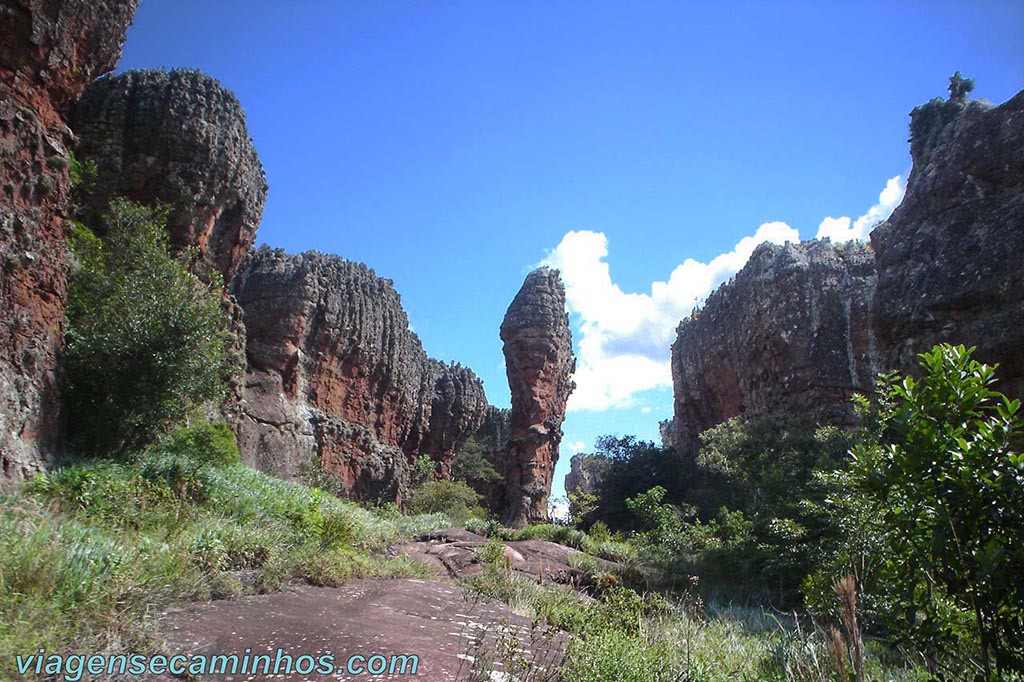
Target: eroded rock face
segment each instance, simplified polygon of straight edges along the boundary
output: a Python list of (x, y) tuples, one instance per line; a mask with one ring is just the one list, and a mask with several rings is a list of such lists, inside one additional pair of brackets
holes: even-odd
[(9, 486), (47, 465), (59, 439), (60, 403), (57, 387), (58, 360), (63, 338), (67, 287), (65, 234), (70, 181), (69, 175), (71, 135), (64, 118), (68, 107), (90, 80), (114, 67), (138, 0), (45, 2), (41, 0), (0, 0), (0, 259), (0, 488)]
[(439, 462), (438, 471), (444, 473), (456, 449), (481, 425), (488, 408), (481, 381), (467, 368), (428, 359), (417, 336), (412, 332), (391, 281), (379, 278), (365, 265), (313, 252), (295, 255), (263, 248), (253, 253), (233, 281), (232, 291), (243, 308), (246, 332), (247, 370), (238, 433), (243, 462), (288, 479), (303, 474), (303, 468), (318, 460), (324, 473), (340, 482), (340, 492), (353, 498), (400, 500), (407, 494), (410, 463), (418, 456), (428, 456)]
[(32, 102), (41, 113), (44, 125), (51, 125), (62, 121), (69, 107), (90, 81), (114, 68), (120, 56), (127, 29), (138, 5), (138, 0), (65, 0), (58, 2), (47, 0), (0, 0), (0, 86), (5, 97), (13, 97), (25, 103)]
[(679, 325), (671, 361), (675, 401), (675, 431), (679, 452), (693, 452), (699, 433), (737, 415), (753, 418), (770, 413), (830, 424), (847, 425), (855, 421), (850, 398), (854, 392), (870, 392), (877, 367), (870, 318), (871, 299), (875, 281), (874, 260), (870, 247), (852, 243), (836, 247), (826, 240), (782, 245), (761, 244), (735, 278), (712, 293), (704, 306)]
[(564, 483), (567, 495), (580, 494), (592, 495), (597, 493), (602, 477), (608, 469), (610, 462), (608, 458), (601, 455), (580, 453), (572, 456), (570, 472), (566, 475)]
[(95, 225), (113, 197), (124, 196), (148, 205), (163, 201), (172, 208), (168, 224), (173, 247), (197, 246), (205, 261), (229, 280), (253, 244), (267, 194), (266, 176), (247, 130), (244, 112), (235, 96), (211, 77), (195, 70), (141, 70), (103, 78), (91, 83), (73, 109), (72, 126), (79, 139), (76, 154), (83, 163), (94, 162), (97, 173), (88, 208)]
[(877, 257), (878, 281), (873, 307), (875, 328), (882, 351), (883, 367), (916, 372), (919, 354), (942, 342), (977, 346), (976, 359), (1000, 363), (999, 376), (1013, 393), (1024, 387), (1024, 269), (1021, 265), (1024, 248), (1024, 91), (997, 107), (987, 102), (937, 99), (915, 109), (911, 115), (911, 150), (913, 165), (903, 201), (890, 218), (872, 232), (871, 241)]
[(500, 330), (511, 396), (510, 432), (505, 461), (503, 524), (517, 526), (548, 521), (547, 503), (562, 434), (561, 428), (568, 398), (575, 386), (571, 378), (575, 365), (563, 285), (558, 271), (543, 267), (530, 273), (508, 309)]

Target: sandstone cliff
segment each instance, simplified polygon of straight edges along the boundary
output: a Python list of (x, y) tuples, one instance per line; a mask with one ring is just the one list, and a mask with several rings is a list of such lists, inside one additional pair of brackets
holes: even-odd
[(439, 462), (438, 471), (444, 472), (456, 448), (480, 427), (488, 408), (480, 380), (468, 369), (427, 358), (390, 281), (379, 278), (364, 265), (313, 252), (295, 255), (263, 248), (253, 253), (233, 281), (232, 290), (244, 311), (248, 362), (238, 435), (244, 462), (285, 478), (298, 476), (306, 465), (318, 462), (324, 473), (340, 482), (339, 493), (361, 499), (402, 500), (407, 493), (409, 466), (416, 456), (428, 456)]
[(1024, 91), (1001, 105), (953, 97), (949, 100), (934, 99), (911, 113), (911, 151), (913, 167), (902, 204), (870, 236), (877, 257), (878, 282), (873, 305), (875, 327), (885, 367), (909, 372), (917, 369), (917, 354), (942, 341), (977, 346), (977, 359), (1001, 363), (999, 374), (1011, 392), (1024, 387), (1024, 269), (1021, 265), (1024, 248)]
[(95, 225), (113, 197), (124, 196), (145, 204), (166, 203), (171, 209), (168, 226), (173, 247), (197, 246), (205, 262), (229, 280), (253, 244), (267, 193), (265, 174), (247, 130), (244, 112), (235, 96), (210, 77), (195, 70), (146, 70), (129, 72), (96, 80), (87, 88), (73, 110), (72, 127), (80, 140), (75, 151), (81, 163), (95, 162), (96, 174), (86, 209)]
[(505, 459), (504, 504), (502, 519), (507, 526), (548, 521), (547, 503), (562, 434), (561, 429), (568, 397), (574, 388), (571, 376), (575, 368), (568, 317), (565, 311), (565, 291), (558, 271), (543, 267), (530, 273), (508, 309), (500, 330), (511, 396), (510, 432)]
[(870, 320), (871, 299), (875, 280), (873, 256), (869, 247), (853, 243), (839, 246), (817, 240), (797, 244), (761, 245), (734, 279), (711, 294), (704, 306), (679, 325), (671, 362), (675, 400), (674, 426), (679, 452), (691, 452), (700, 432), (739, 414), (751, 418), (768, 414), (795, 416), (822, 423), (851, 424), (854, 417), (849, 397), (855, 392), (869, 392), (877, 370)]
[(587, 454), (574, 454), (570, 462), (571, 466), (570, 471), (566, 476), (564, 482), (567, 495), (582, 494), (596, 494), (602, 477), (608, 468), (610, 461), (607, 457), (601, 455)]
[(63, 337), (66, 296), (66, 247), (64, 241), (70, 183), (69, 177), (71, 136), (65, 120), (69, 106), (91, 80), (115, 66), (138, 0), (67, 0), (63, 2), (44, 2), (40, 0), (0, 0), (0, 255), (0, 486), (9, 485), (46, 465), (58, 441), (60, 403), (57, 388), (57, 364)]

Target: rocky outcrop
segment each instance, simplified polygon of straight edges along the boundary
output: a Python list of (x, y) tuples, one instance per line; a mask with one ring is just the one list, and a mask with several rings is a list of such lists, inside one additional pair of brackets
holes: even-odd
[(63, 337), (67, 286), (65, 234), (70, 187), (71, 135), (65, 121), (68, 107), (90, 80), (114, 67), (138, 0), (67, 0), (61, 3), (38, 0), (0, 0), (0, 255), (0, 455), (0, 486), (6, 487), (46, 465), (57, 445), (60, 420), (60, 402), (57, 389), (58, 359)]
[(254, 242), (267, 193), (265, 173), (247, 131), (245, 115), (236, 97), (211, 77), (194, 70), (142, 70), (102, 78), (90, 84), (73, 110), (72, 126), (79, 139), (76, 154), (82, 163), (95, 163), (96, 174), (86, 208), (94, 225), (113, 197), (122, 196), (150, 205), (161, 201), (172, 209), (167, 223), (173, 247), (197, 246), (205, 262), (229, 280)]
[(263, 248), (253, 253), (233, 281), (232, 291), (243, 308), (246, 333), (247, 371), (238, 434), (243, 461), (259, 469), (287, 478), (301, 476), (310, 465), (339, 482), (339, 493), (359, 499), (402, 500), (407, 493), (410, 463), (419, 455), (436, 459), (442, 475), (456, 449), (481, 426), (488, 408), (481, 381), (468, 369), (427, 358), (390, 281), (379, 278), (364, 265), (313, 252), (295, 255)]
[(585, 454), (574, 454), (570, 461), (570, 472), (566, 475), (564, 483), (567, 495), (587, 494), (591, 495), (596, 494), (602, 477), (609, 467), (610, 461), (607, 457), (601, 455)]
[(512, 526), (548, 521), (547, 503), (562, 434), (561, 428), (568, 398), (575, 386), (571, 378), (575, 365), (567, 314), (565, 308), (565, 290), (558, 271), (543, 267), (530, 273), (507, 311), (500, 330), (511, 396), (510, 430), (505, 461), (503, 523)]
[(692, 452), (700, 432), (739, 414), (751, 418), (769, 414), (788, 415), (820, 423), (851, 424), (855, 418), (850, 400), (853, 393), (870, 391), (877, 368), (869, 315), (875, 278), (873, 254), (868, 246), (852, 243), (838, 246), (816, 240), (795, 244), (759, 246), (735, 278), (711, 294), (704, 306), (679, 325), (671, 361), (674, 389), (675, 430), (679, 452)]
[(873, 305), (875, 327), (885, 368), (916, 372), (918, 355), (941, 341), (977, 347), (976, 358), (1001, 365), (997, 373), (1011, 393), (1024, 389), (1024, 268), (1020, 267), (1024, 244), (1024, 91), (998, 107), (983, 101), (966, 101), (962, 92), (954, 92), (949, 100), (934, 99), (911, 113), (911, 151), (913, 165), (902, 204), (870, 236), (877, 257), (878, 282)]

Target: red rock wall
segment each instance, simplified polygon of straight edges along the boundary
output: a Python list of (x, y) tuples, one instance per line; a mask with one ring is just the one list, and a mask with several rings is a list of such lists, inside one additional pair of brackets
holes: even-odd
[(339, 492), (352, 498), (400, 500), (407, 496), (410, 466), (417, 457), (430, 456), (444, 472), (457, 448), (480, 427), (488, 408), (481, 381), (468, 369), (428, 359), (410, 325), (393, 286), (364, 265), (313, 252), (296, 255), (264, 249), (255, 252), (234, 280), (232, 290), (244, 310), (247, 346), (247, 371), (238, 439), (244, 462), (286, 478), (300, 476), (313, 459), (319, 459), (324, 472), (340, 481)]
[(869, 247), (858, 244), (835, 246), (824, 240), (781, 246), (762, 244), (732, 281), (717, 289), (702, 307), (679, 325), (672, 349), (672, 368), (675, 402), (673, 431), (679, 451), (692, 452), (701, 432), (738, 415), (750, 418), (771, 414), (823, 423), (849, 425), (856, 420), (850, 399), (854, 392), (869, 392), (877, 369), (870, 320), (871, 299), (875, 280), (873, 256)]
[(67, 110), (90, 80), (114, 67), (138, 0), (69, 0), (61, 3), (38, 0), (0, 0), (0, 253), (3, 259), (0, 263), (0, 485), (5, 487), (46, 466), (58, 444), (60, 420), (60, 401), (58, 391), (59, 356), (63, 338), (66, 297), (66, 233), (71, 137), (66, 121)]

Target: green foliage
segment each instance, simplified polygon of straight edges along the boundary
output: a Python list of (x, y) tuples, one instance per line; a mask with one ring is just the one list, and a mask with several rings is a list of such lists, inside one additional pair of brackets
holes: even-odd
[(146, 445), (204, 401), (220, 398), (224, 390), (227, 317), (220, 307), (216, 288), (203, 284), (169, 253), (164, 224), (167, 215), (120, 199), (112, 203), (107, 222), (107, 235), (100, 249), (79, 224), (73, 227), (72, 245), (79, 268), (69, 282), (68, 328), (65, 361), (67, 385), (65, 392), (71, 439), (86, 453), (123, 452)]
[(456, 481), (491, 483), (499, 480), (501, 476), (487, 457), (487, 448), (471, 436), (455, 455), (452, 464), (452, 476)]
[[(197, 462), (191, 451), (175, 454), (153, 450), (129, 461), (93, 460), (37, 476), (17, 494), (0, 495), (0, 651), (106, 650), (108, 646), (144, 651), (160, 650), (146, 614), (175, 603), (278, 589), (292, 581), (338, 586), (352, 576), (429, 577), (431, 569), (405, 559), (386, 559), (383, 555), (388, 545), (448, 523), (446, 518), (435, 516), (389, 519), (316, 490), (270, 477), (243, 466)], [(0, 657), (0, 678), (13, 677), (13, 657)], [(240, 570), (253, 578), (239, 582)]]
[[(1024, 453), (1024, 414), (1019, 403), (993, 390), (996, 369), (971, 359), (972, 349), (944, 344), (921, 356), (922, 379), (887, 374), (880, 385), (878, 442), (854, 449), (853, 482), (869, 497), (871, 508), (885, 529), (884, 577), (877, 585), (892, 603), (888, 611), (896, 634), (929, 651), (955, 653), (973, 642), (985, 671), (1024, 671), (1024, 529)], [(964, 621), (973, 621), (973, 628), (964, 629)]]
[(219, 466), (225, 466), (240, 463), (240, 456), (234, 434), (226, 422), (205, 422), (189, 427), (180, 427), (174, 430), (157, 445), (154, 450), (163, 454), (172, 455), (194, 462)]
[(410, 503), (410, 511), (415, 514), (446, 513), (453, 522), (461, 524), (472, 516), (485, 517), (486, 513), (480, 506), (481, 496), (464, 482), (460, 481), (431, 481), (424, 484), (414, 491)]
[(436, 463), (428, 455), (420, 455), (415, 460), (410, 475), (410, 482), (412, 486), (417, 487), (422, 485), (432, 479), (436, 470)]
[(666, 503), (679, 504), (682, 500), (680, 494), (691, 477), (692, 466), (670, 449), (666, 450), (656, 447), (653, 442), (637, 440), (634, 436), (617, 437), (606, 436), (598, 439), (592, 466), (600, 472), (597, 482), (597, 498), (593, 503), (594, 508), (586, 510), (583, 518), (587, 524), (602, 521), (612, 528), (624, 530), (636, 529), (636, 517), (626, 504), (626, 500), (659, 485), (667, 491)]

